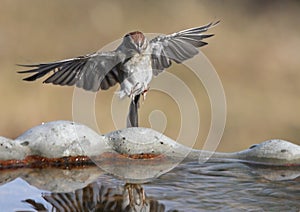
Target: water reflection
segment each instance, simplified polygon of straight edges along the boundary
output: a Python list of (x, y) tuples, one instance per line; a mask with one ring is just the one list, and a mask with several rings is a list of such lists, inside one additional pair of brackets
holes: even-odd
[[(122, 187), (113, 187), (102, 185), (96, 182), (90, 184), (83, 189), (79, 189), (74, 192), (62, 193), (54, 193), (43, 195), (43, 198), (52, 206), (51, 210), (60, 211), (156, 211), (165, 211), (165, 206), (157, 201), (147, 197), (142, 186), (138, 184), (126, 184)], [(43, 204), (32, 199), (26, 199), (25, 202), (29, 204), (36, 210), (41, 211), (45, 210), (45, 211), (49, 210), (49, 206)]]
[[(147, 174), (134, 177), (133, 181), (117, 178), (101, 170), (96, 166), (68, 169), (49, 168), (43, 169), (21, 169), (1, 171), (1, 181), (4, 185), (0, 186), (1, 206), (5, 211), (27, 210), (44, 211), (171, 211), (236, 210), (266, 210), (299, 211), (300, 207), (299, 196), (300, 166), (266, 166), (235, 162), (213, 162), (200, 164), (195, 162), (181, 164), (174, 169), (157, 178), (152, 178), (151, 183), (148, 176), (154, 176), (158, 169), (153, 169), (154, 174), (150, 175), (154, 163), (149, 159), (149, 167), (144, 160), (143, 165), (147, 170)], [(140, 182), (144, 175), (148, 183), (134, 183), (134, 181)], [(129, 176), (124, 167), (122, 172)], [(164, 165), (159, 166), (157, 162), (157, 166), (163, 169)], [(16, 197), (21, 193), (23, 193), (22, 197)], [(142, 165), (138, 162), (137, 169)], [(29, 185), (36, 190), (29, 189)], [(128, 169), (129, 173), (133, 169)], [(11, 195), (6, 192), (10, 191)]]
[(151, 154), (147, 154), (131, 155), (130, 157), (118, 154), (119, 153), (110, 153), (109, 156), (101, 157), (97, 158), (93, 157), (93, 161), (103, 170), (108, 173), (126, 182), (135, 184), (139, 183), (143, 183), (150, 182), (154, 179), (171, 170), (178, 164), (178, 160), (174, 159), (174, 158), (163, 155)]

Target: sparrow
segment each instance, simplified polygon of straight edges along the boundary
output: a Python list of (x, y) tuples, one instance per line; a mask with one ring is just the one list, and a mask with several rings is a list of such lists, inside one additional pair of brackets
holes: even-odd
[(101, 90), (106, 90), (118, 83), (120, 84), (120, 89), (119, 93), (120, 99), (127, 95), (131, 100), (127, 122), (127, 126), (131, 127), (138, 126), (138, 111), (140, 95), (144, 96), (149, 89), (149, 84), (153, 77), (158, 75), (166, 69), (171, 66), (172, 62), (181, 63), (186, 60), (191, 58), (199, 52), (197, 49), (208, 44), (202, 40), (215, 34), (205, 34), (203, 33), (220, 22), (216, 22), (212, 22), (206, 25), (189, 29), (166, 35), (160, 35), (148, 41), (142, 32), (138, 31), (131, 32), (125, 35), (121, 43), (115, 50), (105, 52), (99, 51), (82, 56), (53, 62), (28, 65), (18, 65), (27, 68), (30, 70), (20, 71), (18, 73), (32, 74), (22, 80), (28, 81), (34, 81), (47, 75), (43, 83), (51, 83), (55, 85), (77, 86), (86, 90), (95, 92)]

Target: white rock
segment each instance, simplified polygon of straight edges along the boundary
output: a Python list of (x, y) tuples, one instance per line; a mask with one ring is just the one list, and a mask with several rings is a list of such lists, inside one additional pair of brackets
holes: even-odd
[(262, 161), (278, 163), (288, 163), (286, 162), (300, 163), (300, 146), (287, 141), (282, 140), (278, 139), (273, 139), (251, 146), (249, 149), (239, 152), (236, 153), (240, 159), (245, 159), (254, 160), (258, 162)]
[(31, 151), (30, 154), (33, 155), (38, 155), (50, 158), (58, 158), (68, 156), (73, 156), (84, 155), (89, 156), (94, 155), (98, 155), (107, 150), (108, 148), (105, 137), (98, 134), (88, 127), (80, 124), (69, 121), (54, 121), (52, 122), (44, 123), (41, 125), (34, 127), (27, 131), (17, 138), (15, 140), (18, 144), (29, 147)]
[(25, 146), (23, 146), (13, 140), (3, 137), (0, 136), (0, 160), (13, 160), (11, 159), (18, 160), (23, 159), (25, 158), (29, 151), (29, 149)]
[(148, 128), (127, 128), (111, 132), (103, 136), (98, 134), (87, 126), (69, 121), (54, 121), (37, 126), (27, 131), (14, 141), (1, 137), (0, 142), (0, 152), (1, 154), (0, 159), (4, 160), (9, 159), (21, 159), (28, 154), (33, 155), (38, 155), (50, 158), (58, 158), (68, 156), (98, 156), (105, 152), (113, 152), (123, 154), (140, 154), (144, 153), (157, 154), (161, 154), (173, 159), (178, 163), (183, 160), (198, 161), (203, 157), (205, 161), (213, 159), (234, 159), (252, 162), (278, 164), (278, 165), (287, 164), (300, 164), (300, 146), (289, 142), (277, 139), (266, 141), (260, 144), (252, 146), (251, 148), (243, 151), (231, 153), (226, 153), (210, 152), (192, 149), (184, 146), (156, 131)]

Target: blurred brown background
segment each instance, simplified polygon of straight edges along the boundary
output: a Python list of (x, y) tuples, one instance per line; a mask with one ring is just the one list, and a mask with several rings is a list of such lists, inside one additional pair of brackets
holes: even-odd
[[(209, 45), (202, 49), (216, 69), (223, 84), (227, 101), (227, 121), (224, 135), (219, 146), (218, 151), (237, 151), (271, 138), (280, 138), (300, 144), (300, 59), (299, 55), (300, 45), (300, 1), (292, 1), (229, 0), (201, 1), (104, 1), (54, 0), (50, 1), (30, 0), (23, 1), (11, 0), (0, 0), (0, 94), (1, 98), (0, 125), (0, 135), (15, 138), (26, 130), (41, 123), (56, 120), (72, 120), (72, 97), (74, 88), (46, 85), (40, 82), (30, 83), (22, 81), (22, 76), (15, 73), (21, 69), (14, 64), (46, 62), (78, 56), (96, 51), (108, 43), (120, 38), (129, 31), (138, 30), (151, 33), (170, 33), (192, 27), (203, 25), (211, 21), (220, 19), (222, 23), (210, 31), (217, 35), (208, 40)], [(178, 108), (172, 100), (155, 91), (150, 91), (141, 109), (141, 125), (149, 127), (148, 116), (151, 111), (157, 109), (162, 110), (168, 119), (168, 124), (165, 133), (175, 139), (180, 128), (180, 117)], [(207, 135), (210, 122), (209, 101), (204, 89), (191, 72), (185, 71), (183, 66), (177, 65), (168, 70), (183, 79), (190, 87), (195, 95), (199, 92), (197, 99), (201, 116), (201, 127), (199, 136), (195, 147), (200, 149)], [(112, 96), (117, 87), (107, 92), (101, 92), (97, 95), (96, 114), (99, 121), (106, 123), (100, 126), (102, 132), (108, 132), (114, 129), (110, 113), (110, 105)]]

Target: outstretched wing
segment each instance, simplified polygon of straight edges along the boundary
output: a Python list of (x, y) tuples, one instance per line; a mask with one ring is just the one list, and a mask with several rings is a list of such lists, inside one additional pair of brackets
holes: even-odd
[(150, 41), (150, 45), (152, 49), (152, 62), (153, 74), (157, 75), (170, 66), (172, 60), (177, 63), (181, 63), (186, 60), (191, 58), (199, 52), (197, 48), (198, 48), (208, 44), (202, 40), (209, 37), (213, 36), (213, 34), (202, 34), (212, 27), (218, 24), (219, 21), (216, 22), (212, 22), (204, 26), (185, 30), (175, 33), (168, 35), (163, 35), (156, 37)]
[(113, 52), (108, 52), (96, 53), (78, 57), (70, 59), (63, 60), (50, 63), (46, 63), (31, 65), (19, 65), (24, 67), (33, 68), (25, 71), (20, 71), (17, 73), (27, 73), (34, 74), (22, 80), (29, 81), (33, 81), (45, 76), (49, 73), (50, 75), (42, 83), (51, 83), (57, 85), (66, 85), (70, 86), (75, 85), (86, 90), (93, 91), (97, 91), (100, 89), (105, 90), (117, 83), (120, 83), (121, 78), (120, 75), (120, 64), (124, 58), (122, 56), (119, 52), (111, 51)]

